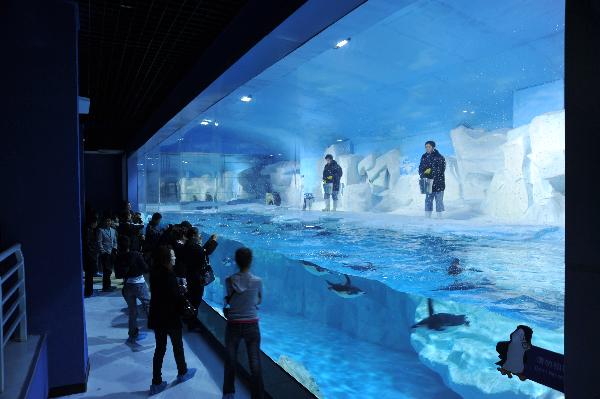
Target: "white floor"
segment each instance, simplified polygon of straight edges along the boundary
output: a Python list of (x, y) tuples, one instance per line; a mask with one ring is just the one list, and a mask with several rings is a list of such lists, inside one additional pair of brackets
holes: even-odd
[[(90, 370), (87, 393), (68, 396), (72, 398), (96, 398), (111, 399), (148, 397), (152, 373), (152, 361), (155, 345), (153, 333), (147, 329), (145, 316), (139, 319), (138, 323), (143, 332), (149, 335), (136, 346), (126, 345), (128, 317), (123, 310), (126, 306), (119, 290), (109, 294), (98, 294), (85, 300)], [(217, 399), (222, 397), (221, 389), (223, 378), (223, 364), (218, 356), (197, 333), (189, 333), (184, 330), (184, 346), (186, 361), (189, 368), (196, 368), (197, 372), (194, 378), (182, 384), (173, 384), (177, 373), (171, 345), (169, 342), (163, 365), (163, 379), (170, 384), (166, 391), (152, 397), (157, 399), (168, 398), (184, 399), (188, 398)], [(250, 398), (246, 388), (236, 382), (236, 398)]]

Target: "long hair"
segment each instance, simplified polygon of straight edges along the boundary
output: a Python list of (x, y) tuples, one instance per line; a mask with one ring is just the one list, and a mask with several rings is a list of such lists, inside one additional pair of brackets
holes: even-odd
[(172, 247), (169, 245), (161, 245), (154, 251), (153, 258), (153, 266), (157, 268), (165, 268), (170, 270), (172, 269), (171, 260), (171, 253)]

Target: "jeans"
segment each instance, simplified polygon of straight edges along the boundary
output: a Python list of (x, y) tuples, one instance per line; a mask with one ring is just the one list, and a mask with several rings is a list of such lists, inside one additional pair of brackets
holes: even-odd
[(99, 257), (99, 263), (102, 268), (103, 276), (103, 289), (110, 289), (111, 285), (111, 276), (113, 269), (112, 258), (111, 254), (107, 253), (102, 253)]
[(236, 392), (234, 384), (237, 360), (237, 354), (240, 341), (244, 339), (246, 346), (250, 368), (252, 388), (251, 399), (264, 399), (264, 389), (262, 375), (260, 356), (260, 333), (258, 323), (239, 324), (233, 323), (228, 323), (225, 331), (226, 357), (224, 375), (223, 394), (232, 393)]
[(324, 199), (327, 200), (331, 197), (333, 201), (337, 201), (338, 200), (339, 190), (334, 190), (333, 185), (333, 183), (327, 183), (323, 185), (324, 191)]
[(445, 210), (444, 208), (443, 199), (444, 191), (439, 191), (441, 192), (434, 192), (430, 194), (426, 194), (425, 201), (425, 212), (429, 212), (433, 211), (433, 202), (435, 198), (436, 206), (436, 212), (441, 212)]
[(129, 316), (129, 330), (128, 335), (133, 338), (138, 336), (139, 330), (137, 324), (138, 309), (137, 308), (137, 299), (139, 299), (142, 304), (147, 316), (150, 302), (150, 297), (148, 289), (145, 283), (135, 283), (137, 284), (125, 283), (123, 290), (123, 296), (128, 306)]
[(184, 375), (187, 371), (187, 365), (185, 360), (182, 336), (182, 329), (167, 330), (165, 329), (155, 329), (155, 334), (156, 346), (153, 359), (153, 373), (152, 384), (157, 385), (162, 382), (162, 367), (164, 356), (166, 352), (167, 336), (170, 337), (173, 348), (174, 355), (178, 371), (178, 375)]

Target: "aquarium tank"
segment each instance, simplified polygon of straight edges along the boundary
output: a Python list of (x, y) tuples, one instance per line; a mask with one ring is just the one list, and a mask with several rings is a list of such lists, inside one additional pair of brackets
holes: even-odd
[[(254, 249), (252, 272), (264, 280), (264, 300), (259, 309), (263, 351), (320, 398), (561, 398), (563, 393), (530, 380), (509, 379), (498, 372), (496, 342), (508, 340), (517, 325), (531, 326), (534, 345), (563, 354), (564, 316), (565, 124), (564, 97), (564, 1), (369, 0), (216, 102), (201, 108), (195, 100), (128, 159), (130, 199), (146, 216), (161, 211), (164, 224), (189, 220), (205, 234), (218, 233), (220, 246), (210, 258), (217, 279), (206, 288), (204, 299), (219, 312), (223, 305), (225, 278), (236, 271), (232, 255), (242, 245)], [(342, 172), (333, 172), (325, 157), (329, 153)], [(430, 188), (420, 178), (434, 178)]]

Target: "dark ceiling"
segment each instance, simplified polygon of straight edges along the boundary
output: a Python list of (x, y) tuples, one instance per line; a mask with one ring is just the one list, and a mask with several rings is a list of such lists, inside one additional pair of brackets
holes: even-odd
[[(86, 150), (105, 149), (125, 149), (144, 126), (152, 114), (157, 112), (166, 98), (197, 62), (203, 53), (229, 24), (252, 22), (235, 20), (236, 16), (250, 3), (268, 6), (271, 1), (233, 0), (182, 0), (178, 1), (158, 0), (79, 0), (80, 24), (79, 47), (79, 71), (80, 95), (91, 99), (90, 114), (80, 116)], [(282, 5), (288, 3), (283, 15), (279, 9), (272, 26), (266, 27), (265, 35), (303, 2), (281, 0)], [(252, 47), (245, 43), (245, 49), (224, 49), (229, 52), (239, 52), (239, 57)], [(265, 27), (253, 27), (252, 31), (262, 31)], [(204, 87), (198, 87), (197, 92), (201, 91)]]

